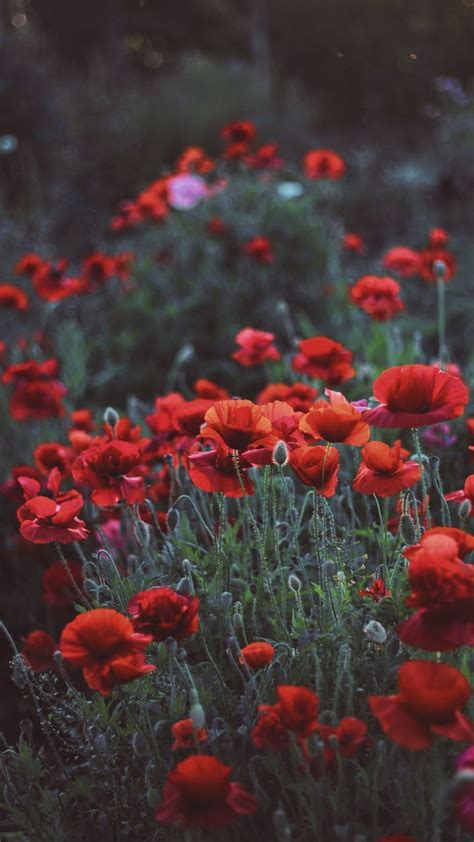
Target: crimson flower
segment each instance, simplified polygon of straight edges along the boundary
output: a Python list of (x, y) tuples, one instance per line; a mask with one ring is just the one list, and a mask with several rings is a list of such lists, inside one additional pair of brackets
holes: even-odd
[(82, 452), (73, 463), (71, 471), (75, 481), (92, 489), (91, 500), (99, 506), (113, 506), (122, 501), (132, 504), (143, 501), (145, 494), (144, 481), (142, 476), (135, 470), (142, 460), (139, 449), (132, 443), (117, 440), (108, 443), (90, 447)]
[(403, 246), (398, 246), (390, 249), (385, 255), (383, 259), (383, 267), (388, 270), (396, 272), (400, 277), (410, 277), (419, 273), (420, 269), (420, 253)]
[[(68, 607), (76, 600), (77, 594), (74, 590), (63, 564), (57, 560), (48, 568), (43, 572), (42, 577), (43, 599), (46, 605), (54, 607)], [(75, 582), (79, 590), (83, 587), (83, 576), (82, 565), (76, 561), (69, 561), (67, 563), (71, 577)]]
[(370, 437), (370, 428), (366, 421), (362, 418), (361, 414), (341, 393), (331, 390), (325, 390), (329, 401), (319, 401), (315, 402), (309, 412), (302, 417), (299, 423), (300, 430), (314, 440), (322, 440), (333, 443), (339, 442), (356, 446), (361, 446), (367, 442)]
[(24, 490), (25, 502), (17, 511), (17, 516), (20, 523), (20, 533), (25, 539), (34, 543), (44, 544), (53, 542), (66, 543), (83, 540), (87, 537), (88, 531), (83, 521), (78, 518), (83, 505), (83, 499), (79, 492), (72, 490), (60, 493), (60, 486), (61, 478), (58, 469), (54, 468), (51, 472), (47, 485), (47, 490), (52, 496), (45, 496), (39, 493), (41, 489), (40, 483), (35, 479), (28, 477), (17, 478)]
[(92, 416), (91, 410), (87, 409), (79, 409), (71, 412), (71, 423), (73, 429), (80, 430), (87, 432), (91, 432), (94, 430), (95, 426)]
[(397, 834), (392, 834), (384, 836), (378, 839), (377, 842), (418, 842), (413, 836), (402, 834), (395, 833)]
[(28, 307), (28, 298), (25, 292), (20, 288), (10, 284), (0, 284), (0, 309), (15, 309), (21, 311), (25, 311)]
[(248, 400), (226, 400), (217, 402), (205, 413), (205, 420), (201, 430), (201, 438), (215, 441), (219, 446), (229, 450), (242, 452), (254, 447), (273, 446), (276, 442), (276, 438), (273, 433), (271, 421), (266, 417), (261, 407)]
[(174, 739), (172, 746), (172, 750), (185, 749), (195, 749), (196, 740), (202, 743), (209, 738), (205, 727), (195, 728), (191, 718), (186, 718), (174, 723), (171, 728), (171, 732)]
[(307, 412), (312, 406), (318, 395), (318, 391), (315, 387), (302, 383), (295, 383), (291, 385), (280, 383), (271, 383), (262, 390), (257, 397), (255, 402), (259, 405), (263, 405), (275, 401), (281, 401), (288, 404), (297, 412)]
[(282, 724), (289, 731), (295, 734), (300, 738), (305, 738), (318, 729), (317, 717), (319, 710), (319, 696), (309, 689), (301, 686), (279, 685), (276, 689), (278, 700), (277, 705)]
[(404, 643), (430, 651), (449, 651), (463, 645), (474, 646), (474, 621), (472, 608), (474, 604), (474, 567), (458, 558), (459, 546), (455, 539), (446, 533), (428, 530), (420, 544), (405, 549), (404, 553), (409, 560), (408, 577), (411, 588), (407, 603), (410, 607), (417, 609), (415, 614), (396, 628), (397, 634)]
[(23, 256), (17, 263), (14, 268), (14, 273), (17, 275), (25, 275), (31, 278), (35, 273), (45, 262), (38, 254), (31, 253)]
[(404, 309), (404, 303), (399, 299), (400, 287), (396, 281), (389, 277), (381, 277), (373, 275), (367, 275), (360, 278), (349, 290), (349, 296), (353, 303), (361, 309), (375, 321), (385, 322), (392, 318), (399, 312)]
[(269, 360), (274, 361), (279, 360), (281, 356), (279, 352), (273, 344), (275, 338), (273, 333), (258, 330), (248, 327), (243, 329), (236, 335), (235, 340), (236, 344), (240, 346), (239, 350), (233, 353), (232, 358), (242, 365), (247, 367), (261, 364)]
[(259, 641), (246, 645), (240, 652), (242, 658), (248, 666), (254, 669), (260, 669), (272, 662), (275, 655), (275, 649), (270, 643), (263, 641)]
[(314, 488), (322, 496), (329, 497), (335, 494), (337, 484), (339, 467), (339, 454), (337, 449), (329, 446), (300, 447), (290, 452), (289, 459), (291, 467), (302, 482)]
[(445, 229), (439, 228), (433, 228), (429, 231), (428, 240), (429, 246), (433, 248), (443, 248), (447, 243), (449, 239), (449, 235)]
[(59, 301), (77, 294), (85, 292), (86, 286), (83, 279), (66, 276), (67, 262), (64, 258), (55, 263), (47, 262), (43, 262), (34, 273), (32, 277), (32, 282), (38, 296), (44, 300), (52, 302)]
[(359, 234), (353, 232), (349, 232), (344, 235), (342, 243), (345, 250), (361, 254), (365, 253), (365, 245), (363, 239)]
[(230, 394), (227, 389), (221, 387), (213, 381), (205, 378), (200, 378), (193, 383), (193, 388), (197, 398), (212, 400), (217, 401), (230, 399)]
[(424, 426), (461, 416), (468, 401), (468, 390), (461, 379), (433, 367), (419, 364), (396, 366), (383, 371), (373, 383), (373, 392), (380, 405), (364, 414), (365, 419), (370, 425), (390, 428), (403, 428)]
[(35, 448), (34, 455), (35, 464), (41, 473), (48, 476), (52, 469), (57, 467), (62, 477), (69, 475), (71, 459), (73, 455), (71, 449), (58, 442), (47, 442), (39, 445)]
[[(337, 726), (331, 726), (319, 723), (318, 728), (318, 732), (324, 744), (325, 763), (329, 766), (334, 762), (337, 754), (345, 758), (355, 758), (362, 747), (368, 744), (367, 733), (368, 728), (367, 723), (354, 717), (346, 717), (341, 719)], [(337, 742), (337, 749), (335, 750), (331, 745), (330, 738), (336, 738)]]
[(474, 515), (474, 474), (470, 474), (465, 481), (463, 489), (452, 492), (445, 495), (445, 499), (448, 501), (456, 501), (460, 503), (468, 502), (470, 507), (467, 515)]
[(254, 495), (254, 486), (247, 473), (253, 465), (246, 456), (256, 451), (247, 451), (243, 453), (233, 452), (227, 447), (219, 444), (216, 449), (190, 453), (188, 457), (188, 466), (190, 478), (195, 486), (209, 493), (221, 492), (227, 497), (239, 498), (248, 495)]
[(270, 241), (266, 237), (256, 236), (251, 239), (242, 246), (243, 251), (249, 256), (253, 258), (258, 263), (271, 263), (274, 261), (274, 257)]
[(351, 351), (332, 339), (324, 336), (320, 336), (307, 339), (299, 342), (299, 352), (294, 358), (292, 364), (293, 370), (324, 381), (330, 386), (336, 386), (354, 376), (355, 372), (352, 366), (353, 355)]
[(155, 818), (165, 824), (185, 827), (219, 828), (235, 823), (241, 815), (253, 815), (257, 809), (257, 800), (238, 783), (229, 782), (232, 769), (215, 758), (207, 755), (193, 755), (180, 763), (168, 774), (163, 793), (162, 803), (155, 813)]
[(177, 174), (199, 174), (204, 175), (214, 170), (215, 166), (214, 162), (207, 155), (203, 148), (195, 146), (191, 146), (183, 150), (176, 163), (176, 170)]
[(61, 402), (67, 391), (64, 385), (59, 381), (54, 379), (58, 369), (57, 359), (52, 358), (41, 363), (31, 360), (12, 365), (4, 372), (3, 383), (15, 382), (15, 388), (9, 403), (9, 413), (14, 420), (21, 421), (29, 419), (42, 419), (62, 416), (66, 413)]
[(40, 630), (36, 630), (29, 633), (27, 637), (23, 638), (22, 645), (20, 652), (25, 659), (32, 670), (40, 672), (57, 668), (56, 667), (53, 656), (58, 647), (53, 638), (46, 632)]
[(303, 162), (304, 173), (307, 178), (313, 180), (325, 179), (334, 180), (340, 180), (345, 173), (346, 167), (344, 160), (337, 154), (333, 151), (328, 149), (314, 149), (309, 151), (304, 155)]
[(258, 749), (269, 749), (273, 751), (281, 751), (289, 745), (290, 739), (289, 732), (283, 724), (281, 719), (279, 705), (259, 705), (259, 717), (255, 725), (252, 730), (251, 737), (254, 744)]
[(252, 169), (268, 169), (277, 170), (281, 168), (283, 162), (281, 158), (278, 154), (278, 145), (274, 143), (266, 143), (258, 148), (255, 154), (245, 158), (246, 162)]
[(168, 587), (155, 587), (135, 594), (128, 602), (128, 611), (132, 619), (134, 629), (138, 632), (148, 635), (156, 641), (162, 641), (169, 637), (179, 640), (186, 638), (197, 632), (199, 628), (198, 610), (199, 606), (199, 597), (186, 594), (181, 594)]
[(257, 132), (254, 124), (249, 121), (235, 121), (225, 125), (221, 131), (221, 136), (227, 143), (239, 143), (248, 144), (255, 139)]
[(438, 279), (435, 270), (435, 263), (442, 262), (445, 267), (444, 279), (446, 282), (452, 279), (456, 271), (457, 267), (456, 261), (452, 253), (447, 250), (440, 248), (429, 248), (420, 252), (420, 264), (419, 273), (422, 279), (427, 282), (434, 282)]
[(383, 730), (393, 741), (410, 750), (422, 750), (431, 746), (434, 736), (438, 735), (458, 741), (474, 741), (474, 731), (472, 725), (459, 710), (469, 701), (471, 689), (465, 676), (454, 667), (431, 661), (414, 660), (402, 664), (398, 674), (399, 694), (390, 696), (369, 696), (369, 704)]
[(421, 466), (416, 462), (406, 461), (406, 451), (402, 451), (401, 441), (397, 440), (392, 447), (380, 441), (369, 442), (361, 451), (362, 460), (353, 483), (354, 490), (364, 494), (375, 494), (381, 497), (390, 497), (415, 484), (421, 479)]
[(371, 585), (359, 591), (359, 596), (364, 597), (368, 597), (372, 599), (376, 602), (379, 602), (383, 598), (391, 596), (391, 591), (387, 590), (385, 583), (381, 578), (375, 578)]
[(155, 670), (155, 666), (144, 663), (144, 649), (152, 640), (152, 636), (136, 633), (130, 620), (112, 608), (100, 608), (90, 610), (78, 615), (74, 620), (66, 625), (61, 635), (59, 647), (65, 661), (75, 668), (82, 668), (84, 678), (88, 686), (106, 696), (110, 694), (114, 686), (132, 681), (136, 678)]

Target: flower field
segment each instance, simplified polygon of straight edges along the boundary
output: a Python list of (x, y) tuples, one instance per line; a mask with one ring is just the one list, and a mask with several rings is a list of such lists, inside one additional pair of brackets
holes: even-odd
[(219, 157), (190, 145), (170, 169), (117, 206), (90, 252), (79, 257), (33, 251), (14, 256), (0, 287), (2, 458), (1, 494), (3, 683), (7, 714), (1, 750), (1, 839), (27, 842), (153, 840), (262, 839), (293, 842), (466, 842), (474, 836), (474, 533), (474, 362), (469, 261), (443, 220), (419, 220), (408, 240), (394, 241), (382, 207), (372, 231), (357, 225), (357, 164), (331, 148), (310, 148), (299, 161), (289, 161), (245, 119), (223, 127)]

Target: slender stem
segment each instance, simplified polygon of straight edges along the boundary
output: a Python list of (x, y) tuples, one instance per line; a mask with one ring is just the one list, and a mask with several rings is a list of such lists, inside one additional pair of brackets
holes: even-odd
[(439, 348), (438, 352), (439, 362), (441, 369), (445, 368), (447, 357), (446, 332), (446, 306), (445, 293), (446, 283), (443, 277), (438, 277), (437, 282), (438, 304), (438, 338)]
[(421, 484), (423, 503), (425, 507), (426, 524), (430, 529), (432, 522), (429, 504), (429, 498), (426, 481), (419, 436), (417, 428), (413, 427), (412, 430), (412, 436), (417, 457), (421, 472)]

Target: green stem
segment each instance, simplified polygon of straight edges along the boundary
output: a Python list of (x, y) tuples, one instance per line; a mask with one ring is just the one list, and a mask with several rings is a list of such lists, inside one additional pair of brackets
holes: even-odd
[(438, 307), (438, 339), (439, 347), (438, 354), (440, 367), (444, 370), (446, 364), (447, 358), (446, 331), (446, 309), (445, 290), (446, 282), (442, 277), (437, 279)]

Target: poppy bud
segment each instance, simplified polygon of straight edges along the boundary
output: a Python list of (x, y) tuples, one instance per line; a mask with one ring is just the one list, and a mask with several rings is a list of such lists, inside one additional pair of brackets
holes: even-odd
[(114, 430), (119, 420), (119, 416), (115, 409), (109, 406), (106, 409), (103, 416), (105, 424), (109, 425), (113, 430)]
[(175, 638), (171, 637), (168, 637), (163, 641), (168, 653), (171, 657), (175, 656), (177, 651), (177, 642)]
[(400, 519), (400, 533), (403, 540), (407, 545), (413, 545), (417, 543), (417, 539), (415, 525), (411, 517), (407, 514), (403, 514)]
[(180, 515), (179, 511), (175, 508), (168, 509), (166, 516), (166, 523), (168, 528), (170, 532), (174, 532), (178, 529), (180, 522)]
[(232, 594), (228, 592), (223, 592), (220, 596), (219, 600), (219, 604), (222, 611), (225, 612), (231, 608), (233, 599), (232, 598)]
[(204, 727), (206, 721), (205, 712), (201, 704), (199, 702), (192, 705), (190, 709), (190, 717), (193, 723), (193, 726), (196, 731)]
[(148, 547), (150, 540), (150, 528), (148, 524), (141, 520), (137, 520), (135, 525), (138, 539), (143, 545), (146, 549)]
[(146, 756), (147, 752), (147, 744), (143, 736), (137, 731), (132, 738), (132, 747), (134, 752), (138, 757), (142, 757)]
[(436, 259), (433, 263), (433, 271), (436, 281), (442, 281), (446, 280), (447, 268), (445, 261), (440, 259)]
[(180, 367), (190, 359), (194, 356), (194, 348), (192, 344), (186, 343), (178, 352), (175, 358), (175, 366)]
[(286, 814), (281, 804), (279, 804), (278, 808), (273, 814), (273, 823), (277, 836), (278, 842), (291, 842), (291, 831)]
[(273, 450), (272, 457), (272, 462), (277, 465), (281, 467), (285, 467), (288, 463), (289, 459), (288, 449), (286, 444), (283, 440), (279, 440), (275, 446)]
[(147, 802), (151, 809), (156, 809), (161, 802), (161, 798), (159, 793), (156, 789), (152, 788), (147, 791)]
[(192, 593), (191, 585), (187, 577), (183, 577), (179, 582), (176, 588), (176, 592), (183, 595), (188, 595)]
[(461, 521), (468, 517), (471, 511), (471, 501), (468, 499), (464, 499), (458, 508), (458, 515)]
[[(323, 571), (325, 576), (329, 578), (333, 578), (337, 575), (337, 571), (336, 566), (334, 562), (330, 560), (323, 563)], [(342, 579), (343, 583), (345, 581), (345, 577), (343, 573)]]
[(288, 578), (288, 585), (290, 589), (297, 595), (301, 590), (302, 584), (299, 578), (295, 574), (291, 574)]
[(384, 643), (387, 637), (387, 633), (384, 627), (377, 621), (371, 620), (365, 625), (363, 630), (370, 642), (375, 643), (380, 645)]

